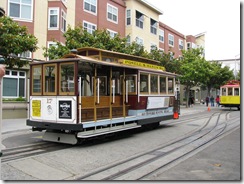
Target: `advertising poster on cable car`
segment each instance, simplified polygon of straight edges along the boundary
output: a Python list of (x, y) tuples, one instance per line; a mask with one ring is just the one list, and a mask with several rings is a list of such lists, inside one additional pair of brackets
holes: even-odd
[(59, 118), (62, 119), (72, 119), (72, 102), (70, 101), (59, 101)]

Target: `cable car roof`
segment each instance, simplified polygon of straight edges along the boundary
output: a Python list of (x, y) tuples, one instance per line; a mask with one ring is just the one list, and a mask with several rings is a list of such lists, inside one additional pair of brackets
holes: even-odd
[(180, 76), (177, 74), (173, 73), (164, 71), (159, 69), (149, 68), (138, 66), (133, 66), (124, 64), (120, 62), (116, 63), (115, 62), (111, 62), (103, 61), (91, 58), (92, 57), (83, 56), (75, 54), (66, 54), (63, 58), (55, 60), (46, 61), (42, 62), (37, 62), (31, 63), (31, 65), (46, 64), (61, 62), (75, 62), (77, 61), (95, 63), (93, 64), (98, 64), (115, 67), (120, 67), (127, 68), (144, 71), (149, 72), (159, 73), (170, 76)]

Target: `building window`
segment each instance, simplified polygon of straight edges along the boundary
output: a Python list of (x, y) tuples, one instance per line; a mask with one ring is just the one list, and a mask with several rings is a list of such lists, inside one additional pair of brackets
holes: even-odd
[(26, 72), (22, 71), (8, 70), (7, 69), (6, 74), (3, 79), (3, 97), (7, 98), (11, 98), (26, 97)]
[(141, 13), (137, 11), (136, 12), (136, 26), (143, 29), (144, 17), (145, 16)]
[(191, 43), (188, 42), (187, 45), (187, 49), (188, 51), (191, 47)]
[(85, 10), (94, 14), (98, 13), (97, 12), (97, 0), (84, 0), (84, 10)]
[(179, 39), (179, 49), (182, 50), (184, 49), (183, 42), (183, 40)]
[(168, 45), (174, 47), (174, 36), (170, 34), (168, 35), (169, 41), (168, 43), (170, 44)]
[(157, 21), (156, 21), (152, 19), (150, 19), (151, 31), (151, 33), (157, 35)]
[(160, 28), (159, 33), (159, 40), (160, 42), (164, 42), (164, 30), (161, 30)]
[(108, 4), (107, 7), (107, 18), (108, 20), (113, 22), (118, 23), (118, 8), (117, 8), (113, 6)]
[(66, 11), (65, 13), (62, 9), (61, 16), (61, 30), (64, 32), (66, 32)]
[(24, 58), (31, 58), (31, 52), (29, 51), (25, 51), (27, 52), (24, 52), (20, 54), (19, 53), (19, 57)]
[(127, 38), (127, 45), (130, 45), (131, 43), (131, 37), (129, 35), (125, 38)]
[(59, 8), (49, 8), (49, 29), (52, 29), (57, 30), (59, 27)]
[(157, 50), (157, 45), (153, 43), (151, 43), (151, 52), (155, 50)]
[(127, 10), (126, 13), (126, 25), (131, 25), (131, 10)]
[(9, 0), (9, 16), (15, 18), (23, 19), (28, 20), (32, 20), (32, 13), (33, 1), (31, 0)]
[(169, 50), (170, 58), (171, 62), (174, 58), (174, 53), (170, 51)]
[(163, 57), (164, 53), (164, 49), (160, 48), (159, 47), (159, 52)]
[(118, 33), (114, 31), (107, 29), (108, 32), (111, 38), (114, 38)]
[(85, 30), (91, 34), (96, 30), (96, 25), (93, 24), (88, 22), (83, 22), (83, 26), (84, 30)]
[(136, 42), (136, 43), (142, 46), (143, 46), (143, 39), (138, 37), (137, 36), (135, 40)]

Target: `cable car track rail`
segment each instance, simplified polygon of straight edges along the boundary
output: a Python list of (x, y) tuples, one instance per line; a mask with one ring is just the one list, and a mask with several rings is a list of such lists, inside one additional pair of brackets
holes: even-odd
[(71, 145), (67, 145), (54, 143), (48, 142), (38, 142), (40, 143), (35, 143), (27, 145), (16, 147), (3, 149), (2, 152), (3, 154), (1, 158), (1, 162), (3, 163), (24, 158), (41, 154), (53, 151), (55, 151), (68, 148), (72, 146)]
[[(201, 147), (205, 145), (224, 133), (227, 127), (227, 122), (228, 116), (230, 112), (217, 112), (213, 113), (206, 123), (199, 129), (184, 137), (167, 144), (161, 146), (157, 148), (141, 154), (119, 162), (117, 163), (83, 176), (78, 177), (77, 180), (138, 180), (142, 179), (156, 171), (174, 162), (195, 151)], [(221, 116), (225, 115), (224, 121), (220, 121)], [(232, 127), (231, 130), (239, 126), (239, 125)], [(238, 117), (231, 121), (239, 120)], [(149, 167), (152, 171), (147, 171)]]

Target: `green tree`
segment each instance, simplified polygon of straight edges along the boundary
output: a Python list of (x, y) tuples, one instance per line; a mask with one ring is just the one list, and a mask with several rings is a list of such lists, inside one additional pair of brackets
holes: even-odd
[(208, 70), (208, 74), (206, 77), (206, 81), (205, 79), (202, 83), (204, 87), (205, 86), (207, 90), (209, 96), (211, 95), (210, 92), (212, 88), (218, 89), (229, 80), (234, 79), (234, 75), (232, 70), (230, 70), (230, 68), (226, 66), (224, 67), (222, 67), (222, 63), (221, 63), (217, 61), (213, 61), (209, 62)]
[(200, 86), (203, 81), (205, 80), (208, 73), (209, 64), (208, 63), (202, 56), (203, 49), (199, 48), (196, 49), (182, 50), (182, 56), (183, 56), (182, 60), (179, 61), (179, 70), (180, 78), (179, 76), (180, 82), (181, 84), (185, 85), (186, 95), (187, 99), (186, 107), (188, 107), (188, 104), (190, 89), (195, 86)]
[(24, 26), (20, 26), (10, 18), (6, 16), (2, 16), (4, 17), (0, 17), (0, 54), (3, 58), (6, 65), (11, 68), (16, 65), (16, 66), (21, 67), (27, 63), (28, 62), (24, 60), (17, 57), (19, 53), (20, 54), (27, 51), (34, 52), (37, 48), (37, 38), (31, 34), (28, 34), (28, 29)]
[(53, 46), (48, 49), (44, 47), (44, 55), (45, 57), (49, 57), (49, 59), (55, 59), (60, 58), (64, 55), (70, 52), (70, 50), (85, 47), (91, 47), (103, 49), (113, 51), (124, 53), (132, 55), (145, 57), (149, 57), (147, 52), (145, 51), (144, 47), (134, 42), (131, 44), (127, 44), (127, 38), (121, 38), (120, 34), (112, 38), (107, 30), (95, 30), (92, 34), (84, 30), (82, 26), (76, 26), (73, 30), (69, 25), (67, 30), (64, 34), (64, 36), (66, 40), (65, 45), (60, 44), (58, 41), (56, 46)]

